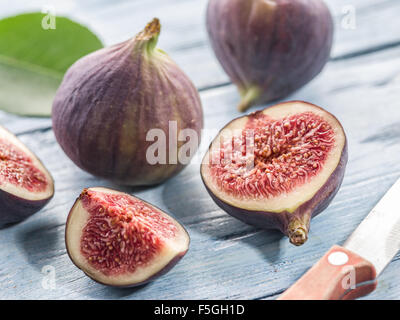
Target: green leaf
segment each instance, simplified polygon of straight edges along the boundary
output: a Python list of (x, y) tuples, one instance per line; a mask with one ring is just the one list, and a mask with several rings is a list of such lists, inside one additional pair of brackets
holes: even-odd
[(39, 116), (49, 116), (51, 112), (51, 106), (56, 91), (66, 70), (79, 58), (91, 52), (103, 47), (101, 41), (87, 28), (65, 17), (55, 17), (55, 28), (43, 29), (42, 24), (49, 26), (49, 16), (41, 13), (28, 13), (0, 20), (0, 109), (22, 115)]

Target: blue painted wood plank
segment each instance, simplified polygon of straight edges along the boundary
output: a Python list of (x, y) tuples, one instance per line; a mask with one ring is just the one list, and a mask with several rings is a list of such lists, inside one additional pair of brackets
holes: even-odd
[[(41, 157), (56, 179), (56, 194), (48, 206), (23, 223), (0, 231), (0, 299), (20, 298), (25, 299), (168, 299), (172, 298), (273, 299), (296, 280), (334, 244), (345, 240), (400, 174), (400, 104), (398, 97), (400, 86), (400, 48), (389, 49), (366, 55), (356, 55), (399, 41), (399, 34), (391, 31), (399, 27), (396, 13), (400, 7), (398, 1), (370, 0), (352, 0), (357, 9), (358, 25), (354, 31), (341, 28), (341, 10), (349, 1), (337, 0), (328, 2), (336, 16), (337, 33), (333, 57), (340, 60), (330, 62), (322, 74), (304, 88), (288, 98), (307, 100), (325, 107), (340, 119), (348, 135), (350, 158), (343, 186), (331, 206), (313, 221), (309, 241), (302, 247), (293, 247), (276, 232), (265, 232), (246, 225), (227, 215), (214, 204), (205, 191), (199, 176), (199, 165), (196, 161), (180, 174), (164, 184), (154, 188), (122, 188), (87, 174), (75, 166), (63, 153), (55, 141), (50, 119), (21, 118), (0, 112), (0, 123), (19, 135), (22, 140)], [(64, 226), (69, 209), (83, 187), (103, 185), (124, 190), (143, 198), (168, 211), (186, 226), (192, 237), (189, 253), (172, 271), (152, 284), (136, 289), (113, 289), (94, 283), (72, 264), (66, 254), (64, 242)], [(207, 43), (204, 26), (204, 10), (206, 2), (198, 0), (150, 0), (110, 2), (109, 1), (59, 1), (60, 12), (66, 12), (91, 25), (109, 43), (120, 41), (134, 34), (154, 15), (159, 15), (165, 24), (159, 45), (169, 52), (193, 79), (198, 87), (208, 87), (228, 81), (217, 64)], [(239, 98), (232, 84), (221, 87), (202, 91), (201, 96), (204, 104), (206, 127), (219, 129), (238, 114), (235, 107)], [(400, 255), (382, 275), (378, 289), (369, 297), (376, 299), (400, 299)], [(32, 8), (31, 1), (10, 1), (1, 14)], [(46, 288), (44, 266), (55, 271), (56, 288)], [(209, 137), (203, 137), (203, 144), (197, 162), (204, 153)], [(41, 7), (40, 0), (32, 5)]]

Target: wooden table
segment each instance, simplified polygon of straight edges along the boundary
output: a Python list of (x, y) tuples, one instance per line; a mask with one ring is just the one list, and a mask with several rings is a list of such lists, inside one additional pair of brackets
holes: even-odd
[[(326, 108), (340, 119), (348, 136), (349, 146), (349, 161), (343, 185), (329, 208), (313, 220), (308, 242), (303, 247), (294, 247), (276, 232), (267, 232), (248, 226), (229, 216), (216, 206), (206, 192), (201, 182), (198, 164), (190, 165), (176, 177), (157, 187), (129, 189), (116, 186), (83, 172), (66, 157), (56, 142), (49, 119), (20, 117), (0, 112), (0, 123), (12, 131), (42, 159), (55, 178), (56, 193), (52, 201), (42, 210), (24, 222), (0, 231), (0, 299), (274, 299), (297, 279), (334, 244), (341, 244), (400, 175), (400, 1), (396, 0), (329, 0), (329, 5), (335, 18), (336, 30), (332, 59), (321, 74), (307, 86), (286, 99), (306, 100)], [(149, 285), (135, 289), (116, 289), (100, 285), (92, 281), (73, 265), (66, 254), (64, 239), (64, 226), (69, 209), (83, 187), (105, 185), (130, 192), (168, 211), (187, 227), (192, 240), (188, 254), (171, 272)], [(41, 10), (41, 4), (54, 4), (58, 14), (68, 15), (89, 26), (109, 45), (126, 39), (134, 35), (154, 16), (160, 17), (163, 26), (159, 44), (190, 76), (200, 91), (204, 109), (206, 128), (219, 128), (240, 114), (235, 110), (239, 95), (216, 61), (210, 48), (204, 27), (206, 0), (113, 0), (28, 1), (2, 0), (0, 7), (1, 17), (25, 11)], [(375, 299), (400, 299), (400, 256), (398, 254), (379, 279), (378, 289), (366, 298)], [(46, 270), (55, 271), (55, 287), (46, 286)], [(345, 13), (356, 9), (356, 27), (349, 24)], [(210, 137), (203, 137), (204, 143), (198, 157), (203, 155)]]

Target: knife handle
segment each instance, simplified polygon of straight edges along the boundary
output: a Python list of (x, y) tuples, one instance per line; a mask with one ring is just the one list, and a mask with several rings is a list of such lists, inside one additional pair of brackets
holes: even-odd
[[(368, 261), (347, 249), (343, 247), (335, 245), (306, 273), (292, 286), (281, 295), (277, 300), (344, 300), (355, 299), (370, 293), (376, 288), (376, 271), (373, 265)], [(368, 281), (372, 282), (358, 287), (357, 284), (363, 283)]]

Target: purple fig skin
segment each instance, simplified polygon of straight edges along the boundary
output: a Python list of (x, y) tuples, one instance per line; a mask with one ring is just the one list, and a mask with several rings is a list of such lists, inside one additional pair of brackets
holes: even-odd
[(0, 189), (0, 229), (8, 226), (22, 221), (26, 219), (41, 209), (50, 201), (54, 194), (54, 191), (49, 198), (35, 201), (22, 198), (9, 193), (5, 191)]
[[(291, 243), (297, 246), (303, 245), (307, 241), (310, 224), (311, 219), (319, 214), (327, 208), (339, 190), (343, 180), (348, 159), (348, 150), (347, 137), (341, 153), (340, 159), (337, 166), (322, 187), (316, 192), (312, 198), (305, 202), (293, 212), (284, 211), (278, 212), (258, 211), (248, 210), (230, 205), (221, 199), (209, 189), (201, 172), (201, 176), (204, 186), (211, 197), (218, 206), (230, 215), (238, 219), (247, 224), (263, 229), (276, 229), (281, 231), (284, 235), (288, 236)], [(225, 126), (221, 131), (228, 127), (236, 118)], [(323, 109), (318, 106), (308, 103), (316, 108)], [(337, 123), (341, 126), (340, 122), (331, 114), (337, 121)], [(290, 103), (297, 101), (285, 102)]]
[[(53, 127), (56, 138), (63, 150), (74, 163), (91, 174), (122, 184), (132, 186), (157, 184), (178, 173), (185, 166), (178, 161), (170, 163), (168, 159), (169, 121), (176, 121), (178, 133), (183, 129), (191, 129), (195, 131), (200, 142), (201, 130), (203, 126), (203, 116), (201, 103), (198, 92), (191, 81), (165, 53), (155, 48), (160, 28), (159, 20), (155, 19), (148, 25), (144, 31), (132, 39), (116, 45), (99, 50), (80, 59), (68, 70), (58, 90), (53, 104), (52, 115)], [(146, 158), (146, 150), (156, 141), (146, 141), (146, 135), (150, 129), (160, 129), (165, 133), (167, 145), (167, 164), (149, 164)], [(177, 146), (184, 145), (180, 141)]]
[[(153, 281), (169, 272), (183, 257), (187, 252), (189, 250), (186, 250), (186, 251), (178, 255), (173, 259), (162, 269), (147, 279), (137, 283), (133, 283), (129, 285), (111, 285), (107, 283), (104, 283), (86, 273), (82, 270), (89, 278), (98, 283), (102, 285), (104, 285), (116, 288), (132, 288), (141, 286)], [(72, 261), (70, 254), (68, 253), (69, 256)], [(74, 262), (73, 263), (80, 269)]]
[[(67, 238), (69, 233), (68, 232), (69, 219), (74, 208), (77, 204), (81, 197), (78, 197), (75, 201), (68, 215), (66, 223), (65, 236), (66, 250), (68, 255), (70, 259), (77, 268), (81, 270), (91, 279), (96, 282), (100, 284), (117, 288), (129, 288), (138, 287), (146, 284), (153, 281), (158, 278), (166, 274), (185, 256), (189, 249), (191, 240), (189, 234), (183, 225), (181, 226), (185, 233), (187, 237), (188, 241), (188, 247), (186, 251), (182, 252), (174, 257), (171, 261), (160, 270), (146, 279), (140, 282), (134, 283), (127, 285), (111, 285), (108, 283), (101, 282), (101, 281), (91, 275), (87, 273), (78, 266), (73, 259), (68, 246)], [(148, 204), (149, 203), (137, 197), (135, 197), (143, 202)], [(151, 204), (155, 209), (162, 211), (162, 210), (155, 206)]]
[(242, 100), (238, 107), (240, 111), (244, 111), (254, 104), (265, 103), (285, 97), (305, 85), (320, 73), (330, 56), (334, 29), (332, 17), (325, 3), (320, 0), (215, 0), (209, 0), (207, 12), (207, 28), (213, 49), (221, 65), (232, 81), (238, 87)]

